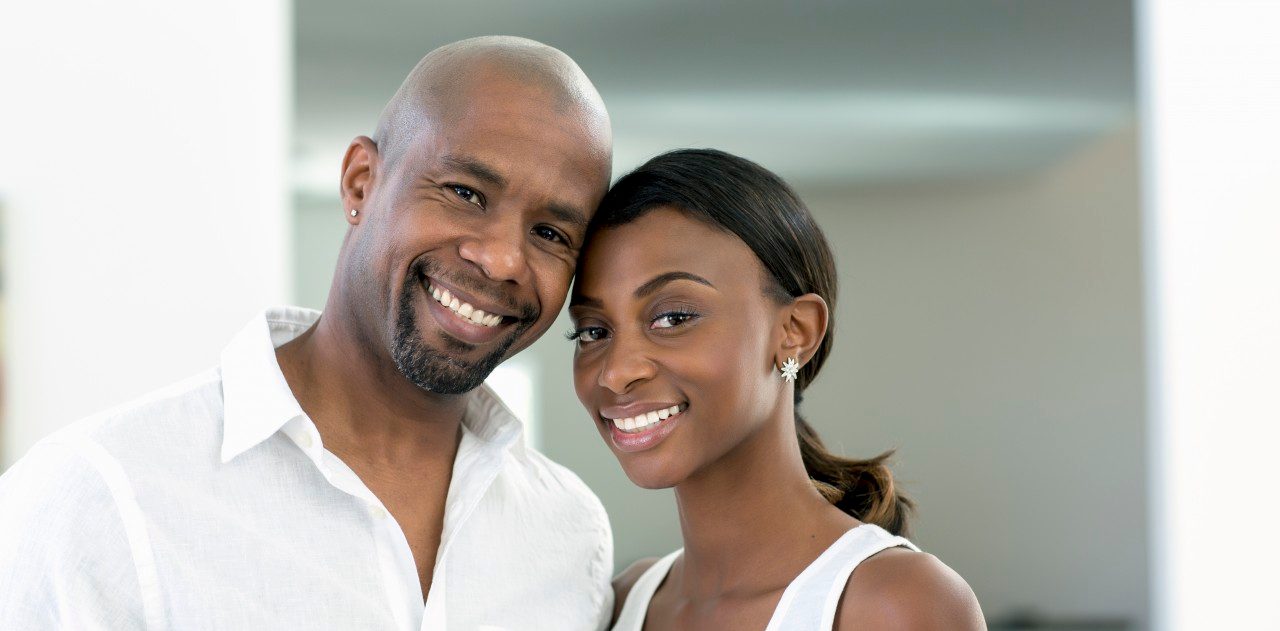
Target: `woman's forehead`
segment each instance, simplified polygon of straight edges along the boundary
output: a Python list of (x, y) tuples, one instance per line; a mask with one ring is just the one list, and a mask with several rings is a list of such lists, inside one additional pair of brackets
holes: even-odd
[(710, 280), (717, 286), (736, 286), (740, 281), (758, 285), (761, 266), (752, 251), (735, 235), (677, 210), (661, 208), (649, 212), (628, 223), (597, 230), (589, 241), (580, 266), (578, 287), (583, 291), (601, 293), (616, 290), (629, 292), (655, 275), (675, 271), (689, 272)]

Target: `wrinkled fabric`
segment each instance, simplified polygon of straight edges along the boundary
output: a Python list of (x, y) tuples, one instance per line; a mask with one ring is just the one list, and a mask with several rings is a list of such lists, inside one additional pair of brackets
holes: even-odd
[(307, 329), (320, 313), (288, 307), (269, 310), (249, 324), (223, 352), (220, 367), (122, 407), (82, 420), (41, 441), (0, 478), (0, 626), (7, 629), (459, 629), (604, 629), (611, 610), (612, 539), (603, 506), (577, 476), (524, 444), (522, 425), (486, 386), (470, 393), (446, 506), (443, 534), (428, 598), (424, 604), (414, 561), (401, 528), (352, 470), (323, 446), (316, 428), (294, 399), (276, 362), (274, 349)]

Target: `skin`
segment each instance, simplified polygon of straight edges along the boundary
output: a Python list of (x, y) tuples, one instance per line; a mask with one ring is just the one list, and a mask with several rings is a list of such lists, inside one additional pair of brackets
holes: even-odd
[[(839, 537), (861, 523), (826, 501), (812, 485), (803, 465), (794, 428), (793, 385), (781, 379), (776, 369), (789, 356), (807, 363), (824, 336), (829, 315), (824, 299), (811, 293), (783, 304), (765, 294), (766, 272), (752, 251), (738, 237), (670, 208), (658, 208), (629, 224), (598, 231), (584, 254), (570, 308), (578, 338), (573, 370), (576, 392), (631, 481), (645, 488), (674, 487), (685, 550), (650, 603), (645, 629), (733, 629), (765, 627), (788, 584)], [(876, 555), (855, 570), (837, 615), (837, 628), (985, 629), (975, 596), (961, 578), (931, 555), (895, 548)], [(687, 404), (670, 434), (645, 450), (620, 449), (609, 416), (619, 408)], [(623, 572), (615, 581), (617, 615), (632, 584), (654, 560), (647, 560)], [(694, 275), (702, 281), (678, 278), (656, 285), (651, 281), (672, 272)]]
[[(484, 38), (457, 43), (432, 52), (417, 66), (385, 110), (374, 138), (354, 138), (343, 159), (340, 187), (348, 229), (324, 314), (314, 326), (276, 352), (283, 374), (302, 407), (316, 425), (326, 448), (349, 465), (394, 517), (403, 530), (416, 563), (424, 600), (429, 592), (466, 399), (456, 386), (485, 377), (486, 367), (525, 348), (545, 332), (563, 304), (585, 233), (585, 224), (606, 190), (610, 169), (611, 141), (607, 116), (591, 84), (563, 53), (534, 42), (512, 38)], [(426, 293), (424, 273), (489, 312), (506, 316), (495, 330), (468, 327)], [(397, 360), (402, 325), (431, 376), (426, 380)], [(485, 338), (469, 340), (459, 329)]]

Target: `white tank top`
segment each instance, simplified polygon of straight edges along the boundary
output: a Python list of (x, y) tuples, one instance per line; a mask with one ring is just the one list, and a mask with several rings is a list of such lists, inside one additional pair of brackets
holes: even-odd
[[(835, 613), (852, 572), (865, 559), (888, 548), (902, 546), (919, 552), (917, 547), (905, 538), (892, 535), (874, 524), (863, 524), (846, 532), (796, 577), (785, 590), (767, 626), (765, 631), (829, 631), (833, 628)], [(665, 578), (674, 561), (683, 552), (682, 548), (666, 556), (647, 569), (634, 584), (627, 597), (613, 631), (641, 631), (651, 599)]]

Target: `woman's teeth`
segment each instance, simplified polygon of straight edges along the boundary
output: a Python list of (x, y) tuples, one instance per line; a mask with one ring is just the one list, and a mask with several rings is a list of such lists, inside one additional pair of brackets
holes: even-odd
[(483, 310), (477, 309), (468, 303), (462, 302), (456, 297), (451, 295), (448, 290), (441, 289), (428, 284), (428, 288), (432, 296), (436, 301), (445, 306), (461, 318), (468, 320), (474, 324), (489, 327), (494, 327), (501, 323), (502, 315), (486, 314)]
[(680, 406), (676, 405), (664, 409), (653, 411), (627, 418), (612, 420), (613, 424), (621, 431), (631, 433), (643, 431), (652, 425), (681, 413)]

